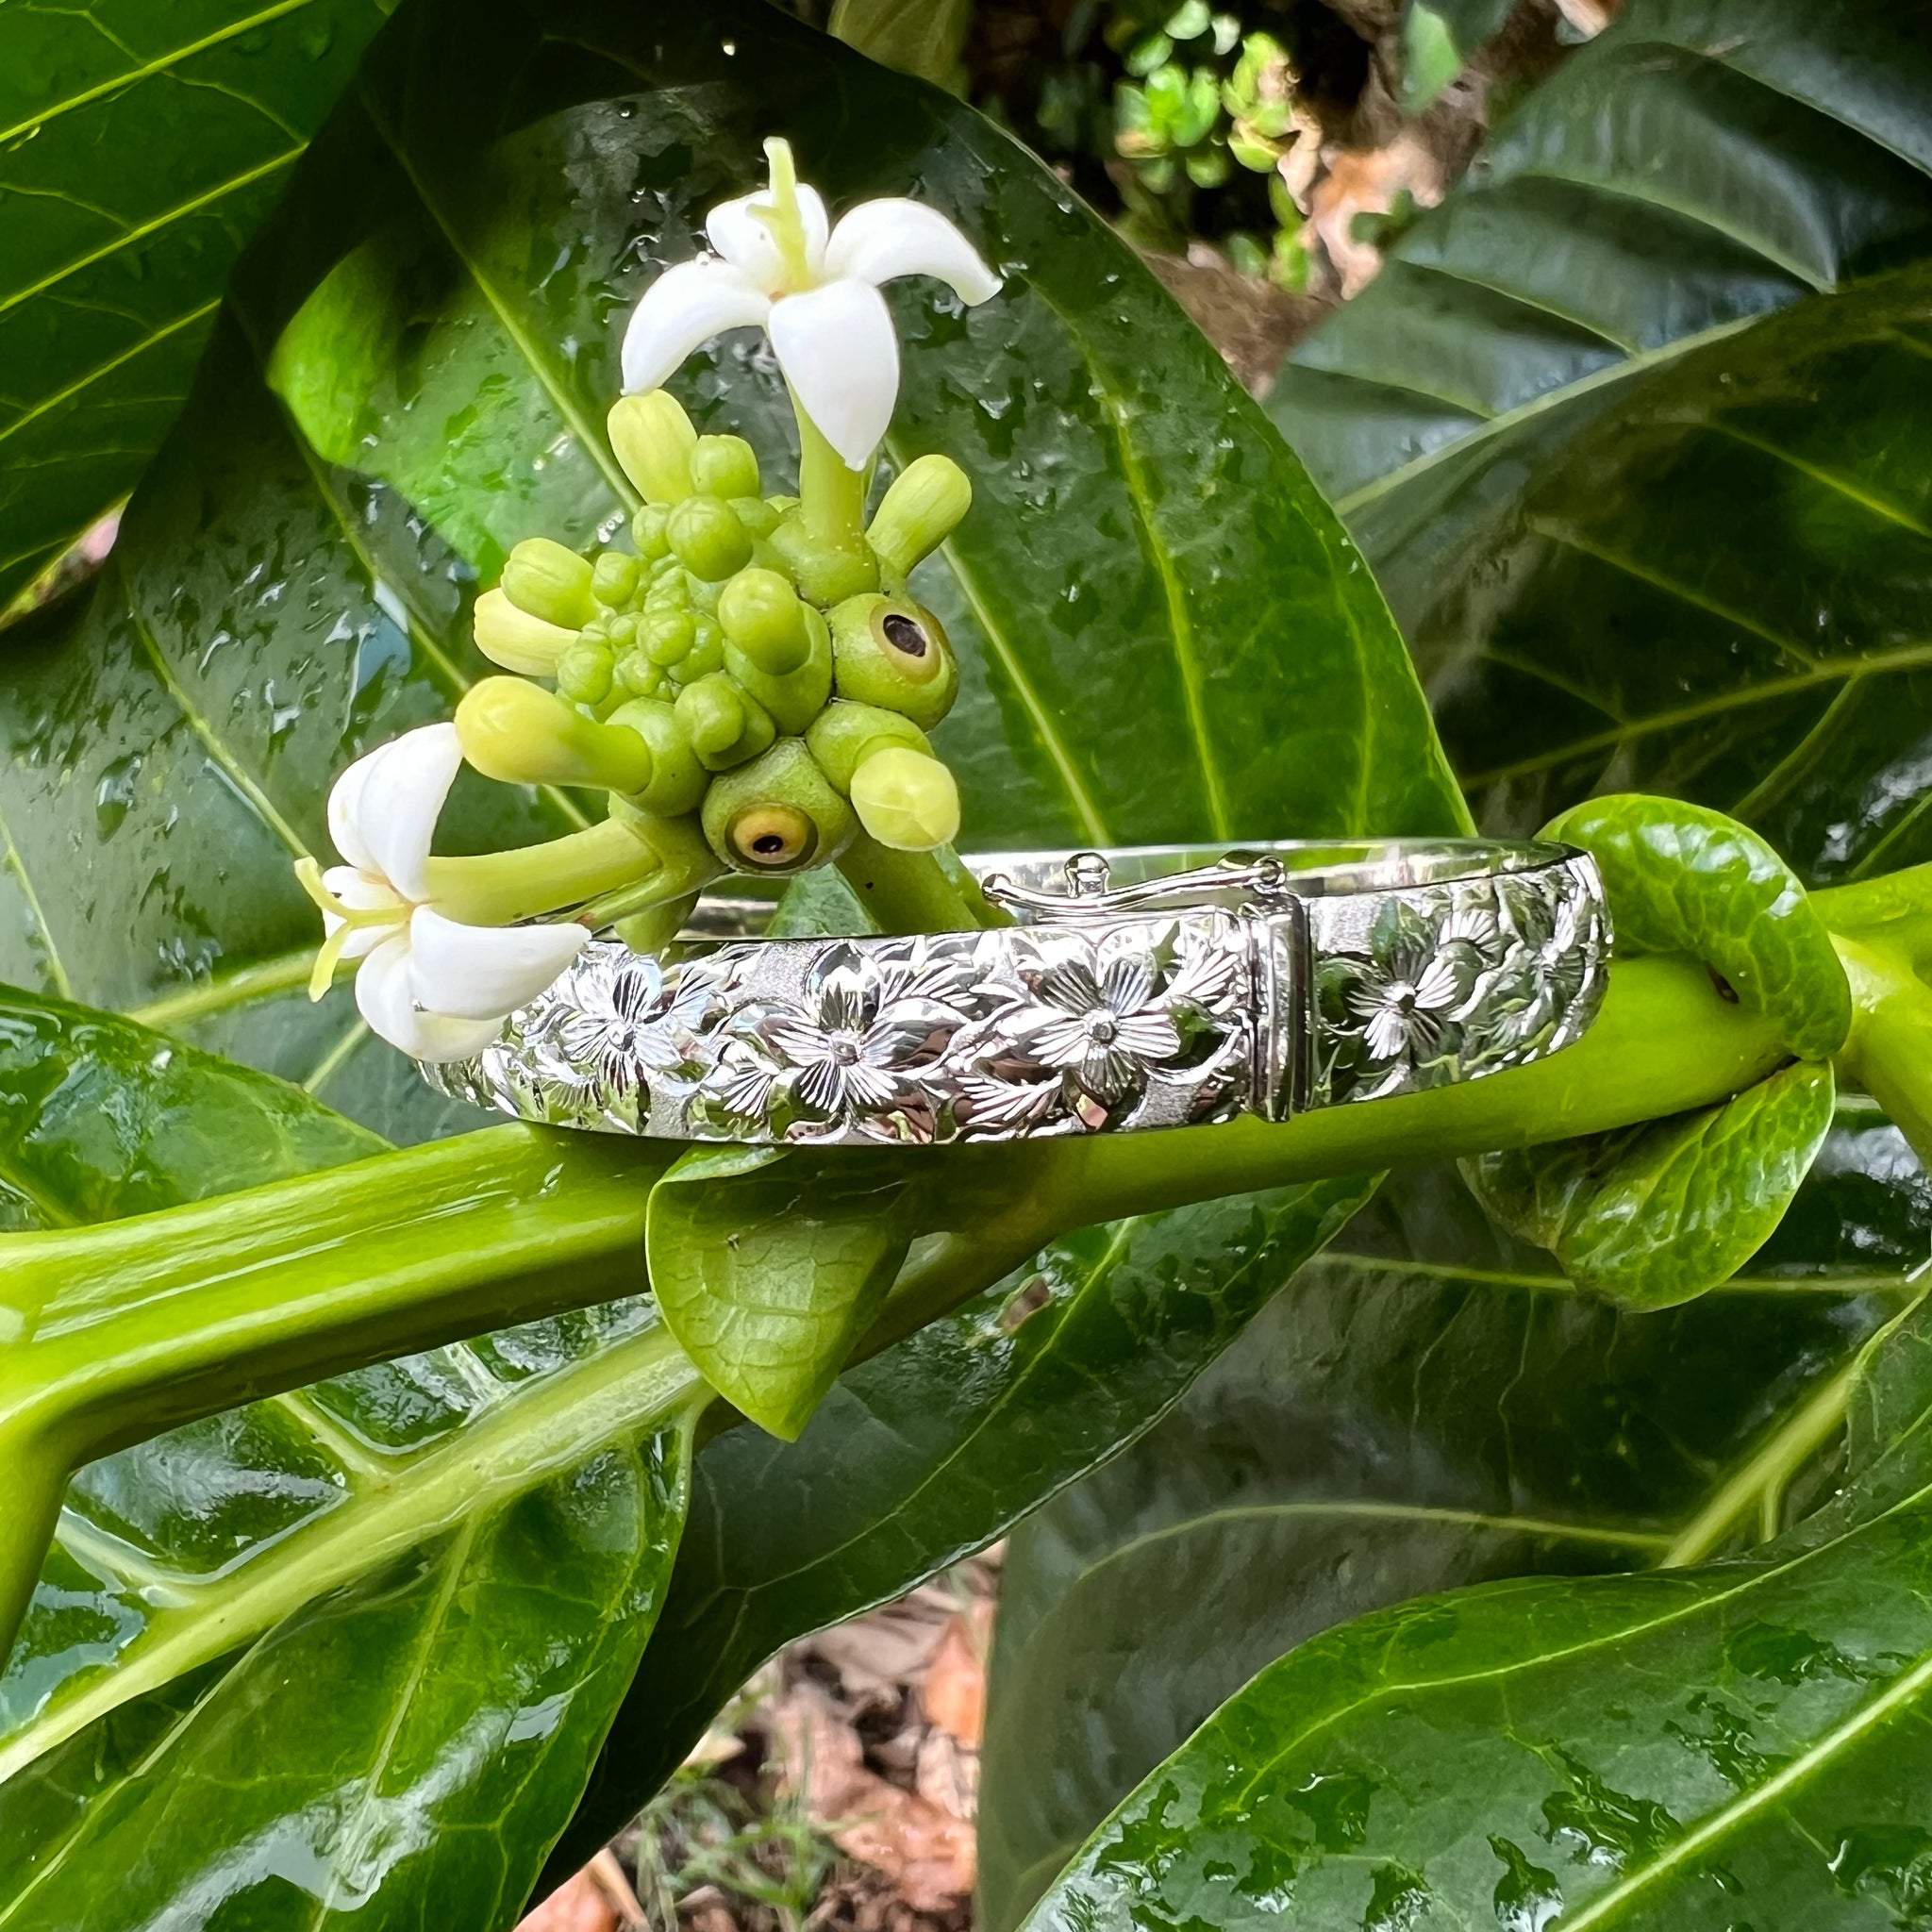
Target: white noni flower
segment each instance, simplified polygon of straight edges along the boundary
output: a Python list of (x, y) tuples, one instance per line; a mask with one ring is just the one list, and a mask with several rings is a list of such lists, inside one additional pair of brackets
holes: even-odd
[(822, 196), (794, 179), (788, 143), (767, 142), (772, 179), (767, 190), (714, 207), (705, 225), (713, 252), (669, 269), (646, 291), (629, 322), (623, 348), (623, 383), (629, 393), (658, 389), (691, 352), (724, 329), (762, 325), (800, 408), (850, 469), (863, 469), (887, 432), (900, 378), (896, 337), (878, 285), (896, 277), (917, 274), (943, 280), (970, 307), (987, 301), (1002, 283), (954, 224), (935, 209), (908, 198), (880, 198), (858, 205), (831, 227)]
[(435, 824), (463, 759), (456, 727), (447, 722), (412, 730), (356, 761), (338, 778), (327, 806), (329, 832), (345, 863), (322, 871), (311, 858), (297, 866), (298, 874), (323, 911), (325, 938), (309, 988), (314, 998), (325, 991), (339, 959), (358, 960), (356, 1003), (371, 1028), (387, 1042), (422, 1060), (452, 1060), (475, 1055), (497, 1036), (503, 1018), (542, 991), (578, 953), (591, 935), (576, 923), (507, 927), (465, 924), (435, 909), (425, 875)]

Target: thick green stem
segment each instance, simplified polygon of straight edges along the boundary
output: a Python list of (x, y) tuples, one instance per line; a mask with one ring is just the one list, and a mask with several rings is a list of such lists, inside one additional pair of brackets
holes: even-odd
[(0, 1662), (4, 1660), (27, 1611), (58, 1524), (71, 1464), (27, 1428), (0, 1427), (0, 1485), (4, 1485), (5, 1507), (0, 1509)]
[(255, 1190), (102, 1225), (9, 1236), (0, 1306), (14, 1333), (0, 1371), (0, 1439), (26, 1430), (75, 1464), (200, 1416), (346, 1369), (643, 1288), (644, 1201), (675, 1149), (508, 1124)]
[(935, 854), (898, 851), (882, 845), (861, 831), (838, 861), (838, 868), (884, 931), (894, 933), (971, 930), (998, 923), (997, 916), (968, 875), (951, 876)]
[[(0, 1644), (9, 1641), (65, 1474), (82, 1461), (192, 1419), (359, 1365), (644, 1288), (643, 1223), (649, 1191), (675, 1147), (508, 1125), (272, 1186), (101, 1226), (9, 1237), (0, 1314), (12, 1335), (0, 1374), (0, 1468), (11, 1464), (18, 1530), (0, 1606)], [(1783, 1058), (1770, 1025), (1716, 996), (1703, 969), (1682, 958), (1653, 958), (1615, 966), (1603, 1015), (1580, 1043), (1544, 1062), (1429, 1093), (1317, 1111), (1278, 1124), (1249, 1121), (1181, 1133), (908, 1152), (907, 1162), (946, 1161), (928, 1191), (927, 1234), (867, 1346), (882, 1346), (982, 1289), (1066, 1228), (1238, 1191), (1609, 1128), (1718, 1100), (1760, 1077)], [(689, 1401), (696, 1374), (689, 1368), (661, 1379), (665, 1401)]]
[[(590, 900), (647, 880), (673, 895), (699, 888), (685, 881), (693, 860), (677, 821), (663, 821), (641, 827), (615, 817), (556, 840), (487, 855), (431, 858), (425, 871), (431, 897), (451, 918), (475, 924), (499, 924)], [(697, 836), (712, 874), (718, 867)], [(666, 835), (658, 825), (679, 827)]]
[(1839, 1065), (1874, 1098), (1928, 1167), (1932, 1167), (1932, 991), (1917, 976), (1910, 958), (1881, 941), (1857, 941), (1840, 935), (1834, 940), (1852, 984), (1855, 1015), (1852, 1032), (1839, 1058)]
[(1922, 972), (1932, 966), (1932, 865), (1921, 865), (1865, 881), (1812, 891), (1810, 903), (1833, 934), (1883, 942)]
[(852, 470), (811, 421), (794, 391), (791, 397), (800, 441), (799, 487), (800, 513), (810, 534), (821, 543), (862, 558), (866, 555), (864, 530), (868, 474)]

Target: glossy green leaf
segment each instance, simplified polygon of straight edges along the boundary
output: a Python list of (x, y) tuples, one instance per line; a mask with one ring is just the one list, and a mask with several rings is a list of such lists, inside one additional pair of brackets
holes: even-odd
[[(1856, 1482), (1812, 1519), (1751, 1557), (1710, 1568), (1556, 1585), (1533, 1578), (1420, 1601), (1366, 1619), (1294, 1650), (1238, 1694), (1108, 1823), (1029, 1923), (1089, 1927), (1165, 1924), (1177, 1905), (1221, 1926), (1355, 1924), (1400, 1884), (1414, 1932), (1535, 1912), (1571, 1931), (1763, 1923), (1822, 1929), (1909, 1924), (1922, 1912), (1932, 1626), (1925, 1587), (1932, 1338), (1922, 1311), (1879, 1351), (1853, 1408), (1850, 1453)], [(1341, 1833), (1324, 1800), (1354, 1792)]]
[[(1576, 1294), (1546, 1257), (1500, 1238), (1449, 1172), (1395, 1179), (1191, 1391), (1174, 1417), (1019, 1528), (1009, 1548), (995, 1644), (981, 1797), (981, 1918), (990, 1932), (1012, 1927), (1104, 1815), (1253, 1674), (1291, 1646), (1383, 1606), (1491, 1578), (1653, 1567), (1674, 1546), (1705, 1555), (1828, 1495), (1848, 1367), (1861, 1340), (1909, 1299), (1932, 1219), (1932, 1192), (1899, 1133), (1866, 1105), (1847, 1108), (1783, 1227), (1744, 1275), (1701, 1303), (1638, 1316)], [(1337, 1762), (1265, 1809), (1307, 1844), (1272, 1923), (1288, 1928), (1361, 1925), (1386, 1863), (1436, 1871), (1433, 1846), (1353, 1857), (1397, 1801), (1372, 1790), (1370, 1768)], [(1204, 1889), (1189, 1906), (1147, 1882), (1147, 1918), (1245, 1924), (1224, 1890)], [(1484, 1791), (1481, 1762), (1422, 1740), (1437, 1791)], [(1489, 1888), (1456, 1901), (1463, 1920), (1418, 1916), (1415, 1924), (1535, 1925), (1496, 1909)], [(1264, 1869), (1265, 1849), (1227, 1838), (1224, 1863), (1235, 1875)], [(1530, 1864), (1568, 1870), (1541, 1833), (1517, 1841)], [(1575, 1748), (1587, 1750), (1601, 1699), (1567, 1715)], [(1357, 1890), (1338, 1906), (1309, 1890), (1321, 1874), (1349, 1877)], [(1759, 1930), (1836, 1923), (1817, 1917), (1746, 1916)], [(1487, 1843), (1483, 1824), (1441, 1843)], [(1702, 1681), (1687, 1674), (1674, 1689), (1687, 1705)]]
[(0, 989), (0, 1229), (56, 1227), (116, 1219), (366, 1158), (386, 1145), (379, 1137), (334, 1114), (279, 1081), (194, 1049), (172, 1044), (142, 1027), (88, 1009)]
[(844, 1375), (793, 1445), (741, 1428), (708, 1442), (698, 1457), (691, 1518), (663, 1619), (605, 1749), (582, 1811), (552, 1860), (549, 1881), (559, 1882), (627, 1820), (698, 1740), (711, 1717), (767, 1657), (791, 1640), (889, 1599), (994, 1538), (1049, 1495), (1147, 1429), (1369, 1196), (1368, 1183), (1351, 1179), (1211, 1202), (1088, 1231), (1057, 1242), (1003, 1285)]
[(1932, 552), (1932, 472), (1924, 440), (1905, 432), (1932, 404), (1932, 300), (1924, 275), (1884, 274), (1932, 254), (1932, 38), (1924, 8), (1779, 0), (1630, 0), (1618, 20), (1500, 124), (1464, 184), (1402, 238), (1378, 279), (1299, 349), (1270, 400), (1273, 417), (1335, 498), (1395, 606), (1455, 761), (1486, 824), (1522, 832), (1594, 790), (1674, 792), (1730, 812), (1763, 832), (1807, 880), (1864, 875), (1926, 856), (1932, 824), (1917, 808), (1927, 677), (1922, 591)]
[[(204, 1912), (245, 1908), (259, 1926), (343, 1924), (379, 1890), (387, 1911), (413, 1897), (484, 1926), (524, 1897), (546, 1846), (565, 1821), (662, 1598), (687, 1496), (689, 1430), (652, 1422), (666, 1347), (638, 1304), (367, 1370), (213, 1418), (82, 1469), (71, 1487), (44, 1578), (0, 1687), (0, 1926), (135, 1926), (193, 1896)], [(98, 1012), (11, 992), (0, 997), (0, 1210), (9, 1226), (75, 1228), (367, 1158), (384, 1143), (288, 1085)], [(265, 1780), (268, 1740), (300, 1738)], [(478, 1860), (467, 1829), (488, 1823), (493, 1856)]]
[(1821, 1060), (1842, 1047), (1851, 1023), (1851, 992), (1824, 921), (1810, 904), (1798, 878), (1769, 843), (1721, 813), (1678, 801), (1624, 794), (1596, 798), (1564, 812), (1544, 828), (1544, 836), (1579, 846), (1592, 855), (1603, 876), (1619, 952), (1690, 952), (1720, 975), (1741, 1002), (1778, 1016), (1792, 1053)]
[(260, 7), (208, 0), (160, 7), (108, 0), (89, 8), (8, 5), (0, 19), (0, 367), (8, 371), (0, 408), (0, 608), (128, 491), (178, 412), (240, 248), (269, 210), (390, 8), (380, 0), (285, 0)]
[(1549, 1250), (1574, 1285), (1633, 1308), (1660, 1308), (1693, 1298), (1732, 1278), (1774, 1232), (1832, 1124), (1836, 1081), (1828, 1063), (1800, 1061), (1784, 1068), (1721, 1106), (1607, 1135), (1481, 1157), (1466, 1164), (1469, 1180), (1486, 1208), (1509, 1233)]
[[(280, 1624), (225, 1666), (171, 1681), (163, 1692), (79, 1735), (10, 1782), (0, 1803), (0, 1866), (10, 1873), (0, 1926), (100, 1928), (231, 1920), (268, 1929), (424, 1924), (496, 1928), (511, 1922), (542, 1849), (568, 1810), (660, 1604), (686, 1502), (689, 1440), (675, 1431), (646, 1431), (628, 1452), (612, 1445), (526, 1495), (466, 1512), (461, 1525), (386, 1562), (360, 1562), (356, 1581)], [(73, 1576), (83, 1597), (94, 1581), (84, 1563)]]
[(972, 0), (834, 0), (827, 29), (869, 58), (905, 74), (935, 83), (945, 83), (958, 69), (972, 19)]
[[(508, 540), (539, 531), (582, 539), (622, 507), (596, 428), (616, 386), (616, 325), (649, 265), (691, 249), (701, 210), (748, 181), (758, 139), (778, 125), (837, 197), (918, 189), (958, 214), (1010, 277), (996, 321), (904, 290), (907, 447), (949, 446), (974, 474), (981, 505), (922, 591), (945, 607), (971, 686), (945, 736), (982, 842), (1264, 832), (1446, 827), (1458, 811), (1394, 632), (1357, 556), (1271, 431), (1133, 257), (1048, 174), (967, 112), (764, 8), (411, 7), (308, 158), (215, 336), (193, 398), (130, 508), (114, 559), (86, 601), (23, 625), (1, 670), (0, 976), (139, 1014), (175, 1036), (283, 1074), (397, 1141), (471, 1122), (365, 1034), (342, 991), (311, 1008), (301, 992), (316, 925), (290, 862), (326, 849), (322, 802), (332, 775), (367, 746), (448, 710), (483, 664), (468, 643), (467, 605)], [(390, 1560), (411, 1599), (471, 1574), (438, 1535), (522, 1549), (508, 1500), (608, 1457), (637, 1497), (640, 1420), (664, 1393), (665, 1333), (628, 1304), (377, 1370), (123, 1454), (82, 1477), (102, 1498), (85, 1556), (57, 1553), (7, 1686), (15, 1854), (0, 1867), (0, 1912), (31, 1883), (43, 1804), (66, 1805), (76, 1764), (124, 1768), (172, 1737), (184, 1790), (224, 1785), (229, 1733), (173, 1726), (197, 1694), (213, 1697), (261, 1789), (247, 1821), (210, 1803), (176, 1846), (140, 1794), (61, 1815), (88, 1840), (88, 1874), (141, 1868), (123, 1923), (146, 1924), (234, 1879), (233, 1914), (296, 1910), (294, 1881), (263, 1876), (255, 1849), (310, 1830), (330, 1775), (321, 1736), (234, 1645), (324, 1617), (328, 1591), (383, 1594), (374, 1566)], [(524, 1721), (557, 1740), (491, 1847), (506, 1898), (544, 1845), (550, 1811), (657, 1602), (637, 1511), (606, 1520), (608, 1566), (585, 1543), (555, 1545), (588, 1608), (543, 1663), (559, 1696)], [(409, 326), (386, 310), (340, 348), (354, 440), (309, 441), (324, 421), (315, 330), (283, 333), (326, 276), (366, 245), (393, 259)], [(748, 341), (727, 341), (686, 387), (710, 427), (744, 421), (773, 461), (779, 396)], [(463, 783), (447, 822), (456, 847), (524, 842), (572, 824), (571, 800)], [(490, 1922), (496, 1877), (438, 1908), (431, 1863), (398, 1856), (365, 1916), (423, 1915), (450, 1931)], [(1041, 1491), (967, 1491), (942, 1536), (907, 1539), (882, 1590), (991, 1535)], [(1203, 1310), (1143, 1313), (1148, 1360)], [(89, 1894), (90, 1932), (114, 1932), (115, 1898)], [(470, 1707), (498, 1708), (482, 1670), (465, 1687)], [(519, 1709), (525, 1686), (505, 1656), (502, 1697)], [(308, 1866), (324, 1891), (355, 1865)], [(627, 1535), (636, 1588), (615, 1591)]]
[(758, 1425), (785, 1441), (794, 1441), (879, 1309), (915, 1232), (904, 1160), (849, 1158), (829, 1169), (776, 1148), (692, 1148), (653, 1188), (646, 1231), (653, 1294), (663, 1321), (712, 1387)]

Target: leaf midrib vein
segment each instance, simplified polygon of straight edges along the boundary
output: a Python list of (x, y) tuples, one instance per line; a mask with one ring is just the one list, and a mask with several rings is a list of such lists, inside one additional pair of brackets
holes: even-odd
[[(1369, 1705), (1394, 1695), (1434, 1691), (1478, 1683), (1497, 1683), (1611, 1646), (1626, 1644), (1675, 1624), (1701, 1617), (1754, 1591), (1787, 1576), (1932, 1499), (1931, 1480), (1870, 1517), (1856, 1523), (1824, 1541), (1802, 1548), (1787, 1558), (1752, 1572), (1731, 1587), (1704, 1594), (1644, 1621), (1627, 1622), (1575, 1642), (1503, 1664), (1408, 1682), (1381, 1682), (1372, 1691), (1328, 1712), (1307, 1724), (1259, 1765), (1241, 1791), (1238, 1803), (1250, 1802), (1259, 1786), (1315, 1735), (1331, 1729)], [(1657, 1573), (1654, 1576), (1688, 1577), (1695, 1573)], [(1927, 1657), (1925, 1668), (1932, 1671), (1932, 1657)]]
[(0, 298), (0, 315), (46, 291), (83, 270), (110, 258), (141, 241), (292, 163), (305, 149), (296, 145), (240, 174), (113, 238), (110, 242), (69, 261), (36, 283)]
[[(534, 1489), (620, 1432), (608, 1425), (613, 1403), (642, 1430), (658, 1426), (681, 1391), (695, 1394), (704, 1386), (662, 1326), (655, 1326), (546, 1375), (506, 1388), (499, 1405), (404, 1459), (353, 1507), (336, 1506), (281, 1536), (262, 1571), (226, 1574), (218, 1580), (223, 1607), (212, 1615), (196, 1609), (190, 1593), (150, 1646), (128, 1653), (114, 1673), (92, 1679), (67, 1703), (48, 1707), (0, 1741), (0, 1782), (105, 1713), (235, 1648), (242, 1631), (270, 1629), (287, 1613), (387, 1558), (456, 1526), (465, 1515)], [(505, 1441), (539, 1446), (507, 1469), (492, 1462)], [(0, 1927), (11, 1923), (18, 1897), (0, 1905)]]
[[(0, 147), (39, 130), (50, 122), (108, 95), (118, 93), (148, 78), (169, 71), (181, 62), (242, 36), (258, 27), (314, 4), (316, 0), (280, 0), (275, 4), (94, 85), (52, 105), (0, 131)], [(126, 51), (121, 41), (108, 35), (112, 44)]]
[[(1545, 391), (1517, 408), (1490, 418), (1461, 436), (1443, 441), (1335, 501), (1335, 508), (1345, 519), (1424, 473), (1528, 421), (1577, 400), (1595, 391), (1637, 376), (1758, 324), (1765, 318), (1755, 313), (1679, 338), (1657, 348), (1599, 370), (1573, 384)], [(1394, 386), (1344, 369), (1327, 369), (1322, 373), (1386, 388)]]
[(962, 561), (953, 541), (942, 543), (940, 554), (951, 571), (986, 641), (1002, 667), (1024, 710), (1032, 722), (1085, 837), (1103, 846), (1113, 841), (1110, 830), (1088, 791), (1067, 749), (1004, 631), (988, 608), (974, 574)]
[(146, 334), (142, 340), (73, 380), (65, 388), (44, 396), (0, 429), (0, 444), (54, 408), (70, 400), (165, 341), (212, 315), (222, 306), (220, 296)]
[(1584, 753), (1613, 748), (1645, 736), (1801, 691), (1821, 684), (1842, 680), (1854, 683), (1869, 676), (1932, 666), (1932, 641), (1890, 651), (1868, 654), (1843, 660), (1820, 660), (1815, 669), (1792, 674), (1622, 724), (1609, 730), (1570, 741), (1548, 752), (1470, 775), (1464, 782), (1471, 787), (1496, 783), (1540, 771)]
[(1202, 678), (1191, 612), (1171, 552), (1158, 528), (1147, 472), (1131, 436), (1128, 406), (1107, 375), (1089, 338), (1071, 316), (1035, 283), (1032, 291), (1054, 313), (1082, 354), (1094, 392), (1108, 417), (1121, 460), (1124, 486), (1141, 535), (1142, 551), (1159, 580), (1168, 615), (1171, 649), (1180, 682), (1185, 710), (1200, 770), (1214, 837), (1222, 840), (1233, 835), (1218, 761), (1205, 715)]
[(639, 508), (641, 498), (607, 446), (605, 440), (583, 417), (575, 400), (558, 381), (508, 302), (461, 242), (439, 202), (431, 195), (409, 153), (394, 134), (365, 86), (359, 92), (369, 121), (390, 150), (423, 209), (430, 218), (459, 266), (492, 311), (500, 326), (618, 501), (629, 512)]

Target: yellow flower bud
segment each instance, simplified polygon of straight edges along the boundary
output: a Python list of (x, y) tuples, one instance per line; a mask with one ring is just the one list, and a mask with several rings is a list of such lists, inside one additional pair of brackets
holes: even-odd
[(804, 731), (806, 742), (821, 769), (837, 791), (849, 794), (858, 769), (874, 754), (893, 746), (908, 747), (924, 755), (931, 752), (926, 736), (905, 716), (883, 708), (841, 699), (825, 707)]
[(633, 730), (594, 722), (559, 697), (518, 677), (489, 677), (475, 684), (458, 705), (455, 723), (465, 758), (478, 771), (498, 781), (595, 787), (629, 794), (643, 791), (651, 781), (653, 759), (645, 741)]
[(658, 389), (645, 394), (622, 396), (611, 408), (607, 422), (610, 443), (619, 462), (641, 495), (651, 504), (675, 504), (691, 495), (693, 488), (690, 461), (698, 435), (685, 411), (668, 392)]
[(554, 541), (541, 537), (523, 540), (509, 551), (500, 586), (511, 602), (525, 612), (563, 626), (581, 627), (598, 614), (592, 592), (592, 567), (583, 557)]
[(771, 745), (776, 734), (774, 723), (764, 708), (743, 692), (727, 674), (716, 671), (684, 686), (675, 702), (676, 720), (700, 761), (712, 772), (724, 771), (758, 756)]
[(915, 459), (890, 486), (867, 531), (868, 541), (886, 568), (902, 577), (941, 544), (964, 517), (972, 501), (971, 482), (958, 464), (943, 455), (930, 454)]
[(876, 752), (858, 766), (851, 783), (851, 804), (864, 828), (880, 844), (904, 851), (928, 851), (950, 843), (958, 835), (960, 805), (957, 785), (949, 769), (938, 759), (908, 747), (895, 745)]
[(577, 641), (577, 631), (535, 616), (513, 604), (500, 587), (479, 595), (472, 614), (475, 640), (480, 652), (501, 667), (532, 677), (552, 677), (562, 654)]

